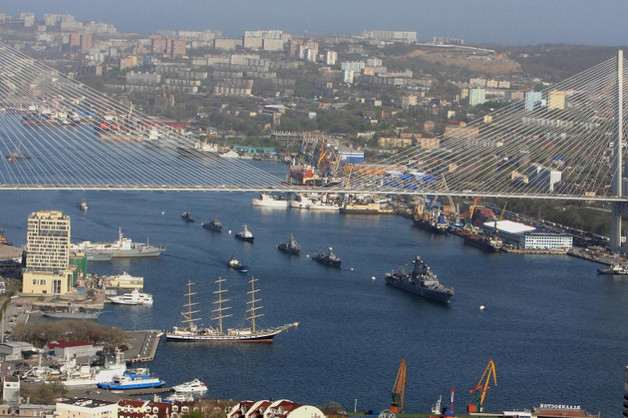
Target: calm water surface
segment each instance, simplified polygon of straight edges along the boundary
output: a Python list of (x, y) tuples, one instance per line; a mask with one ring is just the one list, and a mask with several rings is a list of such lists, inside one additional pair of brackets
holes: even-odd
[[(596, 275), (597, 265), (567, 256), (527, 256), (483, 253), (465, 245), (455, 236), (434, 236), (413, 228), (409, 220), (393, 216), (366, 216), (255, 208), (251, 204), (252, 193), (73, 192), (1, 192), (0, 217), (8, 238), (20, 245), (26, 241), (26, 217), (35, 210), (58, 209), (72, 216), (72, 240), (114, 241), (119, 227), (133, 240), (167, 244), (168, 250), (155, 260), (122, 260), (90, 264), (90, 272), (108, 275), (125, 272), (145, 278), (145, 291), (154, 294), (154, 307), (107, 306), (99, 322), (129, 329), (166, 329), (180, 323), (186, 281), (193, 280), (203, 318), (209, 318), (217, 276), (225, 277), (234, 316), (228, 326), (243, 325), (248, 277), (256, 276), (264, 306), (262, 324), (271, 326), (298, 321), (300, 326), (276, 337), (272, 345), (211, 345), (162, 342), (150, 370), (172, 385), (198, 377), (208, 383), (211, 397), (237, 399), (288, 398), (298, 402), (322, 405), (335, 400), (351, 411), (356, 398), (358, 409), (383, 409), (390, 404), (390, 392), (402, 357), (407, 359), (408, 369), (405, 404), (407, 412), (426, 412), (440, 395), (448, 401), (450, 388), (457, 388), (455, 410), (462, 413), (489, 359), (496, 362), (498, 386), (489, 390), (484, 404), (487, 411), (529, 407), (543, 403), (576, 404), (607, 417), (621, 415), (625, 367), (628, 363), (628, 281)], [(419, 253), (446, 284), (457, 291), (449, 305), (435, 303), (384, 285), (383, 274), (410, 261)], [(330, 246), (345, 261), (341, 270), (323, 267), (305, 256)], [(276, 246), (291, 231), (304, 250), (299, 258), (278, 252)], [(225, 263), (232, 254), (251, 267), (247, 275), (227, 270)], [(215, 215), (224, 222), (223, 234), (203, 230), (199, 224)], [(256, 237), (253, 245), (235, 240), (233, 236), (245, 222)], [(180, 219), (181, 212), (189, 210), (198, 222), (187, 224)], [(81, 214), (76, 203), (85, 197), (90, 211)], [(279, 173), (285, 166), (267, 165)]]

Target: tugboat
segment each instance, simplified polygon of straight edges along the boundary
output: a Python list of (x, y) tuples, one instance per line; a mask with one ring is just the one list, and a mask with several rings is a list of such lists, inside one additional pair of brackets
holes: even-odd
[(598, 274), (615, 275), (628, 275), (628, 267), (623, 266), (619, 264), (615, 264), (617, 265), (611, 265), (610, 264), (608, 268), (601, 268), (597, 270)]
[(186, 211), (187, 212), (183, 212), (183, 215), (182, 213), (181, 217), (186, 223), (190, 223), (194, 222), (194, 220), (191, 215), (191, 213)]
[(248, 230), (248, 228), (246, 224), (244, 224), (243, 227), (242, 231), (239, 232), (235, 234), (235, 238), (244, 241), (253, 243), (252, 242), (254, 241), (254, 237), (252, 233)]
[(327, 253), (316, 253), (312, 258), (313, 260), (325, 265), (333, 267), (340, 268), (343, 261), (337, 255), (333, 253), (333, 247), (328, 247)]
[(281, 251), (288, 254), (295, 255), (300, 255), (301, 248), (293, 236), (291, 232), (288, 235), (288, 241), (278, 244), (277, 248)]
[(450, 298), (454, 295), (454, 290), (441, 284), (438, 280), (437, 277), (419, 256), (416, 256), (412, 273), (406, 273), (401, 266), (399, 270), (388, 273), (385, 276), (386, 284), (422, 296), (426, 298), (443, 302), (448, 302)]
[(214, 216), (213, 220), (207, 222), (203, 222), (201, 225), (203, 228), (214, 232), (222, 232), (222, 222), (215, 217)]
[(86, 201), (83, 199), (78, 205), (80, 210), (84, 212), (87, 212), (88, 208)]
[(248, 272), (248, 266), (246, 265), (241, 264), (233, 255), (228, 261), (227, 263), (228, 267), (235, 270), (239, 272), (245, 273)]

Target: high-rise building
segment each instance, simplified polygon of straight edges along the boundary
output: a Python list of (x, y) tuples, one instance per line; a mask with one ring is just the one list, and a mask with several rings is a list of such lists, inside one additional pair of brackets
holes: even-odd
[(540, 108), (542, 104), (542, 92), (529, 91), (531, 92), (525, 92), (525, 110), (527, 110), (531, 111)]
[(27, 242), (26, 246), (27, 254), (27, 266), (29, 269), (42, 271), (54, 271), (67, 269), (69, 265), (70, 237), (71, 230), (70, 225), (70, 217), (61, 213), (60, 211), (39, 211), (31, 214), (28, 220), (27, 233)]
[(469, 89), (469, 104), (470, 106), (474, 106), (484, 104), (486, 100), (485, 97), (485, 89), (479, 88)]
[(335, 65), (337, 60), (337, 52), (332, 50), (328, 50), (326, 53), (326, 65)]

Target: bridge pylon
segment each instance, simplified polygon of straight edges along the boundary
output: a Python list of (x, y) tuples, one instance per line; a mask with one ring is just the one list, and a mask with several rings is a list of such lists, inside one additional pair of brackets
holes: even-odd
[[(617, 121), (616, 132), (616, 137), (614, 143), (614, 148), (613, 171), (614, 175), (612, 185), (612, 194), (619, 197), (623, 196), (622, 186), (623, 172), (622, 162), (623, 150), (623, 51), (619, 49), (617, 63), (617, 91), (618, 97), (616, 121)], [(621, 246), (621, 224), (622, 214), (625, 210), (625, 204), (621, 202), (612, 202), (611, 224), (610, 243), (611, 248), (618, 250)]]

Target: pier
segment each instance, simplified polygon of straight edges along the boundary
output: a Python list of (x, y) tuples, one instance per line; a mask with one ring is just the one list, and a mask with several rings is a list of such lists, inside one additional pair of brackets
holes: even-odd
[(125, 352), (125, 359), (128, 364), (150, 362), (154, 360), (161, 336), (163, 335), (163, 331), (153, 330), (138, 330), (134, 331), (126, 331), (127, 336), (126, 340), (129, 350)]

